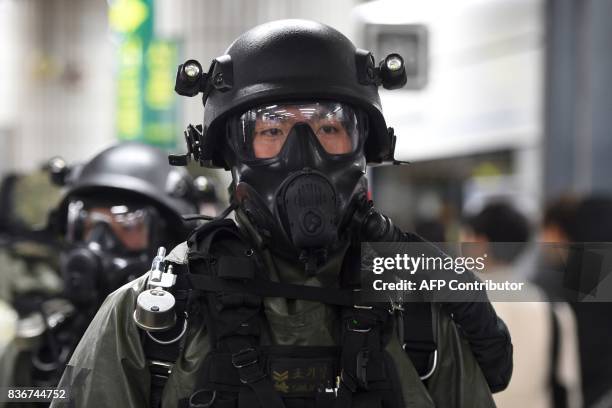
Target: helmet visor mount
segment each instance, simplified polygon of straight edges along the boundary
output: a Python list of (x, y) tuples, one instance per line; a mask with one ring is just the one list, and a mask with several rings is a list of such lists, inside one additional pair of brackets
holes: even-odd
[(254, 161), (273, 159), (281, 154), (288, 138), (295, 125), (300, 124), (308, 125), (316, 137), (316, 142), (328, 156), (346, 156), (355, 152), (360, 144), (359, 117), (353, 108), (346, 104), (337, 102), (293, 102), (261, 105), (248, 110), (238, 117), (238, 134), (234, 141), (234, 147), (237, 153), (243, 160)]

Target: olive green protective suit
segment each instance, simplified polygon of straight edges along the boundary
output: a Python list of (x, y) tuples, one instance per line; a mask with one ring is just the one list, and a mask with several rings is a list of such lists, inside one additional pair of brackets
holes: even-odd
[[(72, 357), (59, 385), (68, 388), (75, 404), (56, 401), (51, 406), (101, 407), (122, 408), (149, 407), (150, 374), (141, 342), (142, 331), (134, 324), (133, 315), (137, 296), (145, 288), (148, 275), (144, 275), (109, 295), (92, 322)], [(433, 320), (438, 344), (438, 362), (436, 370), (424, 386), (408, 357), (401, 348), (396, 336), (392, 337), (387, 349), (393, 357), (399, 374), (406, 407), (459, 407), (474, 408), (495, 406), (487, 384), (467, 343), (460, 337), (454, 324), (448, 316), (435, 307)], [(281, 345), (333, 345), (332, 327), (336, 317), (331, 308), (319, 303), (299, 300), (293, 301), (282, 298), (265, 298), (265, 314), (270, 326), (269, 337), (273, 343)], [(176, 407), (179, 400), (186, 398), (193, 392), (199, 369), (209, 349), (207, 332), (200, 317), (192, 317), (189, 322), (183, 348), (169, 378), (163, 393), (163, 408)], [(265, 259), (272, 277), (286, 282), (319, 285), (339, 272), (339, 260), (329, 262), (316, 277), (304, 278), (304, 272), (266, 254)], [(186, 262), (186, 245), (178, 245), (166, 259), (177, 264)]]

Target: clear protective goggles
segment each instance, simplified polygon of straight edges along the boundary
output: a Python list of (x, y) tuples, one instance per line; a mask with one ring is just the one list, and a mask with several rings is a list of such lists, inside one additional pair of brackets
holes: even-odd
[(137, 207), (125, 205), (99, 206), (91, 206), (87, 209), (82, 200), (76, 200), (68, 204), (66, 239), (70, 242), (86, 242), (99, 239), (99, 237), (94, 237), (95, 231), (105, 230), (105, 239), (114, 239), (124, 249), (128, 251), (135, 251), (146, 250), (149, 246), (152, 215), (149, 207)]
[(250, 160), (272, 159), (278, 156), (283, 149), (294, 126), (299, 123), (306, 124), (310, 127), (318, 142), (325, 152), (330, 155), (347, 155), (355, 152), (359, 146), (359, 117), (353, 108), (346, 104), (338, 102), (297, 102), (295, 103), (283, 103), (263, 105), (250, 109), (239, 116), (238, 138), (235, 142), (239, 154), (244, 158)]

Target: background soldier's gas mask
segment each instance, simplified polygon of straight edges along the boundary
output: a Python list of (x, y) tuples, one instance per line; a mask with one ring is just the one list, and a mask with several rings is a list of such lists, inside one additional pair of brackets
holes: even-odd
[(290, 257), (298, 257), (307, 264), (307, 270), (311, 271), (329, 255), (343, 246), (347, 239), (343, 235), (344, 227), (351, 215), (355, 198), (364, 196), (368, 190), (365, 175), (366, 162), (363, 152), (363, 145), (367, 129), (366, 115), (345, 103), (331, 102), (302, 102), (269, 104), (255, 107), (230, 119), (228, 123), (231, 148), (234, 153), (230, 159), (235, 187), (235, 197), (240, 208), (272, 250)]
[(153, 207), (132, 202), (107, 204), (90, 202), (86, 200), (74, 199), (68, 204), (66, 240), (70, 248), (61, 255), (61, 268), (67, 296), (77, 304), (90, 304), (96, 307), (108, 293), (147, 271), (149, 259), (156, 243), (159, 216)]

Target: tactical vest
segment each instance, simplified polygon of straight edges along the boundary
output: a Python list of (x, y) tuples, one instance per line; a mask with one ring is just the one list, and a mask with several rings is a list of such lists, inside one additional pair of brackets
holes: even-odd
[[(198, 375), (195, 392), (180, 406), (192, 408), (210, 407), (215, 408), (332, 408), (367, 407), (378, 408), (429, 407), (495, 407), (488, 387), (474, 360), (465, 343), (461, 341), (451, 321), (429, 303), (414, 303), (402, 305), (368, 304), (359, 301), (359, 256), (346, 256), (341, 270), (338, 288), (318, 287), (274, 282), (270, 280), (262, 260), (240, 233), (233, 221), (224, 220), (207, 224), (192, 235), (189, 241), (189, 272), (183, 275), (195, 296), (188, 301), (198, 305), (208, 331), (210, 347)], [(317, 306), (307, 312), (312, 319), (305, 325), (316, 330), (316, 318), (324, 316), (330, 309), (335, 316), (332, 343), (320, 345), (282, 344), (270, 334), (280, 325), (290, 323), (293, 316), (276, 316), (265, 313), (264, 299), (276, 297), (314, 301)], [(440, 345), (450, 352), (440, 357)], [(440, 374), (440, 365), (444, 365), (445, 374)], [(154, 407), (160, 396), (152, 399)]]

